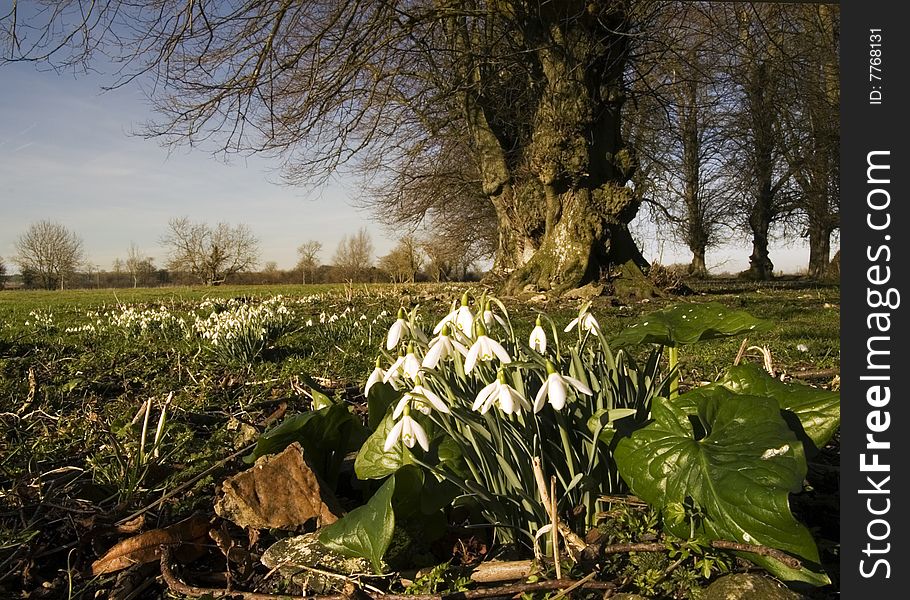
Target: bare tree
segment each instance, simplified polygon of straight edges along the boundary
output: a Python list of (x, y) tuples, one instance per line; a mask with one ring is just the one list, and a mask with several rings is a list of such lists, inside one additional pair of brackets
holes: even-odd
[[(14, 8), (2, 20), (11, 60), (54, 61), (56, 65), (81, 66), (97, 51), (115, 55), (125, 66), (118, 86), (148, 73), (156, 83), (152, 97), (162, 117), (147, 134), (192, 143), (208, 140), (227, 151), (264, 151), (284, 154), (290, 181), (323, 180), (344, 164), (366, 168), (376, 182), (419, 181), (438, 156), (463, 157), (465, 166), (444, 161), (469, 177), (487, 209), (468, 213), (491, 221), (497, 232), (494, 267), (514, 290), (529, 284), (556, 290), (568, 289), (614, 271), (642, 280), (639, 267), (646, 264), (627, 229), (640, 204), (626, 185), (636, 168), (636, 158), (621, 134), (628, 62), (656, 13), (674, 4), (647, 0), (533, 2), (489, 1), (343, 2), (256, 0), (242, 4), (202, 2), (144, 4), (117, 0), (99, 4), (85, 0), (63, 0), (30, 20)], [(24, 26), (41, 29), (38, 36), (18, 35)]]
[(59, 223), (43, 220), (31, 225), (18, 239), (15, 243), (17, 254), (14, 259), (23, 273), (27, 271), (33, 273), (45, 289), (64, 289), (68, 278), (74, 274), (84, 255), (82, 240), (74, 233)]
[(361, 228), (356, 234), (346, 236), (340, 241), (333, 259), (333, 263), (339, 275), (343, 280), (358, 281), (366, 281), (368, 272), (373, 265), (373, 246), (371, 237), (365, 228)]
[(788, 55), (783, 65), (791, 70), (784, 81), (786, 103), (781, 113), (783, 122), (781, 146), (800, 193), (796, 203), (796, 210), (801, 220), (800, 225), (809, 243), (808, 276), (825, 277), (828, 272), (832, 234), (839, 228), (840, 189), (839, 184), (840, 146), (839, 113), (840, 91), (839, 62), (839, 12), (837, 6), (823, 5), (794, 5), (791, 10)]
[(147, 256), (133, 243), (131, 243), (126, 259), (123, 263), (132, 280), (133, 288), (139, 287), (140, 282), (146, 283), (155, 270), (154, 261), (152, 257)]
[(213, 228), (205, 223), (191, 223), (187, 217), (173, 219), (169, 223), (169, 231), (162, 239), (162, 244), (168, 248), (170, 253), (168, 267), (171, 271), (188, 273), (204, 285), (219, 285), (232, 275), (253, 268), (258, 260), (258, 241), (246, 224), (232, 226), (226, 223), (219, 223)]
[(633, 87), (632, 113), (627, 120), (630, 139), (635, 146), (639, 160), (639, 168), (633, 180), (654, 222), (693, 252), (688, 272), (697, 277), (707, 276), (706, 255), (708, 249), (722, 242), (724, 230), (730, 233), (735, 218), (728, 173), (727, 158), (732, 149), (727, 135), (726, 118), (731, 103), (729, 79), (720, 69), (719, 57), (723, 55), (710, 28), (711, 21), (704, 11), (712, 10), (709, 6), (695, 5), (684, 10), (650, 42), (656, 47), (672, 49), (672, 53), (656, 65), (648, 65)]
[(316, 269), (319, 265), (319, 255), (322, 249), (322, 243), (314, 240), (309, 240), (300, 245), (297, 249), (299, 259), (296, 268), (301, 274), (301, 282), (305, 284), (307, 281), (307, 273), (312, 281)]
[(414, 282), (418, 273), (423, 265), (423, 259), (419, 242), (413, 234), (403, 237), (392, 251), (379, 259), (379, 267), (388, 273), (393, 282), (397, 283)]
[(7, 267), (1, 255), (0, 258), (0, 289), (2, 289), (4, 285), (5, 281), (5, 277), (7, 272)]

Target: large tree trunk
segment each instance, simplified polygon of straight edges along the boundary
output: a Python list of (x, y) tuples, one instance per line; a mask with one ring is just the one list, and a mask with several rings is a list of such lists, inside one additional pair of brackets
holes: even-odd
[(693, 254), (693, 256), (688, 268), (688, 272), (692, 277), (702, 279), (706, 278), (708, 275), (706, 264), (706, 251), (704, 247), (690, 248)]
[(746, 278), (763, 281), (767, 281), (772, 278), (774, 265), (770, 259), (768, 246), (771, 223), (771, 215), (768, 209), (770, 201), (765, 192), (761, 192), (750, 214), (749, 223), (752, 234), (752, 253), (749, 258), (750, 265), (745, 274)]
[(808, 276), (812, 278), (822, 279), (828, 276), (830, 261), (830, 243), (831, 231), (823, 227), (817, 226), (810, 226), (809, 231), (809, 255)]
[[(514, 255), (521, 251), (521, 264), (506, 280), (506, 291), (517, 292), (528, 286), (559, 293), (596, 281), (626, 280), (611, 286), (614, 292), (648, 295), (654, 291), (640, 270), (647, 265), (626, 227), (636, 214), (639, 203), (625, 186), (634, 171), (635, 159), (622, 139), (620, 113), (624, 97), (623, 73), (626, 61), (628, 39), (620, 33), (626, 24), (619, 2), (604, 8), (579, 2), (560, 2), (546, 5), (540, 10), (538, 26), (526, 32), (537, 51), (541, 90), (533, 120), (530, 141), (522, 152), (520, 173), (529, 173), (536, 183), (524, 182), (521, 194), (513, 194), (513, 207), (526, 221), (522, 226), (523, 246), (509, 249)], [(535, 219), (543, 220), (543, 228), (535, 227)], [(518, 180), (517, 169), (511, 170), (512, 180)]]

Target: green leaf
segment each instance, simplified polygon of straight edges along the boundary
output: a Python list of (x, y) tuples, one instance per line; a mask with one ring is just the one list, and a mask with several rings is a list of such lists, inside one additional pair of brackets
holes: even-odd
[[(690, 498), (705, 516), (696, 529), (711, 539), (726, 539), (769, 546), (798, 556), (805, 562), (818, 563), (818, 555), (812, 535), (790, 513), (788, 493), (800, 490), (807, 470), (802, 445), (781, 417), (777, 403), (773, 399), (751, 396), (738, 396), (734, 403), (722, 393), (717, 395), (703, 394), (697, 399), (697, 416), (691, 416), (676, 403), (656, 397), (652, 404), (652, 422), (618, 441), (614, 454), (621, 475), (634, 493), (662, 511), (669, 508), (666, 526), (675, 536), (689, 537), (689, 523), (678, 523), (678, 505), (685, 505)], [(804, 567), (796, 571), (769, 557), (745, 554), (751, 561), (762, 566), (781, 579), (805, 581), (817, 585), (829, 583), (827, 575)]]
[(282, 423), (260, 436), (256, 446), (251, 454), (244, 458), (244, 462), (251, 463), (262, 456), (279, 452), (294, 442), (300, 443), (303, 448), (309, 464), (330, 484), (334, 484), (337, 479), (339, 468), (346, 454), (358, 449), (367, 437), (367, 432), (358, 419), (348, 411), (346, 406), (334, 403), (327, 407), (316, 411), (310, 411), (287, 418)]
[(395, 518), (392, 503), (395, 487), (395, 478), (393, 475), (385, 482), (366, 504), (355, 509), (334, 523), (322, 528), (317, 539), (329, 549), (344, 556), (364, 558), (370, 560), (374, 570), (379, 575), (382, 571), (382, 559), (391, 541), (395, 525)]
[(711, 339), (764, 331), (772, 327), (770, 322), (756, 318), (744, 311), (730, 309), (718, 303), (695, 304), (685, 303), (646, 315), (614, 337), (611, 342), (615, 347), (646, 343), (668, 346), (677, 346)]
[(312, 400), (312, 406), (313, 410), (318, 410), (329, 407), (334, 403), (327, 395), (314, 388), (310, 388), (310, 392)]
[(398, 401), (401, 397), (401, 392), (398, 392), (391, 384), (379, 382), (371, 386), (368, 401), (368, 426), (370, 430), (376, 430), (388, 411), (389, 407)]
[(355, 460), (354, 468), (356, 476), (360, 479), (380, 479), (396, 472), (401, 466), (414, 463), (413, 454), (402, 444), (397, 444), (388, 451), (384, 451), (385, 440), (395, 424), (390, 410), (376, 429), (365, 441), (359, 451)]
[[(840, 393), (796, 383), (784, 383), (773, 377), (757, 365), (751, 364), (744, 364), (728, 368), (716, 385), (722, 386), (735, 393), (774, 398), (778, 403), (785, 419), (801, 438), (805, 435), (817, 449), (823, 448), (836, 431), (840, 424)], [(794, 418), (798, 420), (798, 424), (794, 423)]]

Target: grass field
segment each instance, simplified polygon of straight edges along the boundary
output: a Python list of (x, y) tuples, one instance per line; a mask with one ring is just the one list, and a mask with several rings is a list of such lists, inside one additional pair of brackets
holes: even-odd
[[(475, 285), (409, 285), (176, 288), (50, 292), (0, 291), (0, 591), (50, 590), (58, 594), (71, 588), (73, 571), (78, 573), (75, 597), (87, 597), (114, 584), (114, 576), (86, 577), (85, 568), (99, 554), (89, 530), (118, 521), (189, 481), (193, 484), (145, 515), (165, 525), (195, 511), (211, 514), (213, 494), (223, 475), (241, 468), (230, 462), (204, 477), (196, 478), (214, 464), (251, 443), (274, 422), (311, 406), (313, 388), (354, 405), (363, 401), (361, 390), (398, 308), (420, 306), (427, 331), (465, 290), (480, 291)], [(773, 322), (774, 328), (747, 341), (749, 345), (767, 347), (777, 373), (796, 377), (802, 369), (836, 371), (839, 364), (839, 287), (802, 284), (767, 286), (714, 282), (696, 286), (696, 296), (614, 306), (609, 299), (595, 299), (592, 309), (607, 336), (642, 315), (675, 302), (715, 301)], [(711, 380), (738, 355), (741, 337), (702, 344), (680, 352), (681, 382), (686, 387)], [(579, 302), (519, 303), (505, 299), (514, 328), (527, 337), (538, 311), (545, 310), (561, 328), (577, 315)], [(154, 421), (167, 401), (167, 426), (152, 456)], [(231, 329), (230, 315), (245, 315), (255, 323), (255, 332)], [(143, 441), (140, 410), (150, 398), (152, 422)], [(751, 349), (744, 360), (761, 362), (762, 357)], [(214, 344), (219, 335), (240, 342)], [(831, 374), (818, 383), (830, 384)]]

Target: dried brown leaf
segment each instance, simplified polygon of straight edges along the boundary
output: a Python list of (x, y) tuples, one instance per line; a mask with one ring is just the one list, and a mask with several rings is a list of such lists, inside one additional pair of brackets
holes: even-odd
[(174, 546), (188, 544), (197, 545), (206, 539), (209, 527), (208, 519), (198, 516), (193, 516), (165, 528), (155, 529), (121, 541), (111, 548), (107, 553), (92, 564), (92, 572), (95, 576), (118, 571), (129, 567), (135, 564), (142, 564), (160, 560), (160, 545)]

